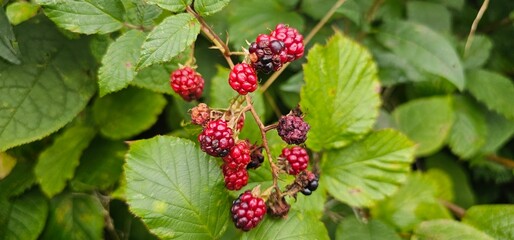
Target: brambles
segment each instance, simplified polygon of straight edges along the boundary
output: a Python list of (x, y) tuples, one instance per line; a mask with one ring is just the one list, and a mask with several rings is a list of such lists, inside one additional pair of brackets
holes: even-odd
[(283, 42), (285, 46), (284, 47), (287, 52), (287, 61), (289, 62), (293, 61), (302, 57), (304, 52), (303, 37), (295, 28), (289, 27), (283, 24), (278, 24), (275, 29), (271, 32), (270, 36), (275, 38)]
[(290, 148), (284, 148), (282, 151), (281, 155), (279, 156), (279, 160), (282, 160), (286, 169), (286, 172), (292, 175), (295, 175), (306, 169), (308, 164), (309, 158), (307, 151), (303, 148), (298, 146), (294, 146)]
[(222, 172), (224, 176), (225, 185), (228, 190), (231, 190), (236, 191), (247, 185), (248, 181), (248, 174), (247, 170), (243, 167), (244, 168), (235, 168), (235, 169), (230, 167), (226, 164), (222, 164)]
[(307, 133), (310, 128), (310, 126), (304, 121), (302, 117), (297, 116), (293, 115), (288, 115), (280, 117), (277, 129), (279, 135), (286, 143), (291, 144), (301, 144), (305, 142), (307, 137)]
[(250, 161), (250, 152), (249, 145), (247, 141), (240, 141), (235, 145), (231, 148), (229, 154), (223, 158), (224, 163), (230, 168), (235, 169), (246, 168), (247, 165)]
[(209, 122), (198, 137), (198, 141), (200, 142), (201, 149), (208, 154), (212, 156), (219, 157), (223, 157), (227, 155), (231, 147), (234, 146), (234, 142), (232, 130), (227, 126), (227, 122), (221, 119)]
[(235, 65), (230, 73), (229, 78), (229, 83), (231, 87), (241, 95), (245, 95), (256, 90), (257, 88), (257, 76), (253, 67), (246, 63), (240, 63)]
[(257, 196), (254, 196), (250, 190), (247, 190), (238, 197), (233, 203), (231, 209), (232, 219), (236, 227), (244, 231), (248, 231), (256, 226), (263, 218), (266, 213), (266, 206), (263, 199)]
[(195, 107), (190, 110), (191, 120), (193, 124), (199, 125), (203, 125), (207, 123), (210, 119), (210, 111), (206, 103), (200, 103), (199, 105)]
[(195, 70), (191, 68), (186, 66), (176, 70), (171, 74), (170, 79), (170, 84), (174, 91), (182, 97), (186, 101), (190, 101), (199, 99), (202, 95), (203, 90), (204, 86), (204, 79)]

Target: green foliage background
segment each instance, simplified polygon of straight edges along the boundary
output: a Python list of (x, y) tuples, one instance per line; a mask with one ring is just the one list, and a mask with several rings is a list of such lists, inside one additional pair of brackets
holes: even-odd
[[(472, 40), (467, 37), (483, 1), (470, 0), (134, 0), (2, 0), (0, 6), (0, 239), (390, 239), (514, 239), (514, 140), (514, 2), (507, 0), (490, 1)], [(271, 124), (299, 103), (311, 128), (307, 142), (321, 169), (320, 188), (310, 196), (297, 196), (287, 219), (266, 218), (256, 229), (244, 234), (233, 227), (229, 214), (230, 203), (238, 194), (225, 190), (218, 160), (201, 152), (195, 142), (199, 129), (186, 124), (190, 120), (187, 111), (196, 104), (185, 102), (169, 88), (169, 73), (194, 57), (206, 84), (202, 101), (213, 107), (225, 107), (236, 94), (227, 84), (229, 69), (224, 58), (202, 32), (202, 22), (186, 11), (187, 5), (195, 10), (234, 51), (240, 51), (260, 33), (267, 33), (278, 23), (290, 24), (306, 36), (322, 21), (326, 21), (306, 46), (305, 57), (293, 63), (267, 88), (251, 94), (256, 111), (266, 124)], [(272, 185), (268, 163), (259, 169), (250, 173), (250, 183), (246, 189), (260, 184), (262, 189)], [(249, 113), (240, 137), (259, 143), (262, 138), (255, 122)], [(267, 135), (272, 153), (276, 156), (285, 145), (272, 130)], [(336, 2), (344, 2), (329, 19), (323, 19)], [(262, 85), (267, 85), (268, 75), (259, 75)]]

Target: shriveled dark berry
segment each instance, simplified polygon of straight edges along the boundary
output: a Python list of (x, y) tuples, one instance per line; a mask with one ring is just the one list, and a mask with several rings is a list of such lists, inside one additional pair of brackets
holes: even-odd
[(302, 117), (291, 115), (285, 115), (287, 116), (282, 116), (279, 120), (278, 124), (277, 129), (279, 135), (286, 143), (291, 144), (301, 144), (305, 142), (307, 138), (307, 132), (309, 131), (310, 127), (303, 119)]
[(231, 210), (232, 219), (236, 227), (244, 231), (248, 231), (256, 227), (263, 218), (266, 213), (266, 206), (264, 201), (261, 197), (253, 196), (251, 191), (248, 190), (243, 193), (235, 200), (234, 200), (232, 205)]
[(200, 146), (203, 151), (212, 156), (219, 157), (223, 157), (227, 155), (232, 147), (234, 146), (234, 142), (232, 129), (228, 128), (227, 122), (221, 119), (218, 119), (207, 123), (202, 132), (198, 137), (198, 141), (200, 142)]
[(174, 71), (170, 76), (170, 84), (173, 90), (178, 94), (186, 101), (190, 101), (198, 99), (202, 96), (204, 85), (204, 79), (193, 69), (189, 67), (184, 67)]
[(190, 110), (191, 120), (193, 124), (199, 125), (203, 125), (207, 123), (210, 119), (210, 110), (207, 105), (208, 104), (202, 103), (199, 104), (199, 105), (195, 107)]

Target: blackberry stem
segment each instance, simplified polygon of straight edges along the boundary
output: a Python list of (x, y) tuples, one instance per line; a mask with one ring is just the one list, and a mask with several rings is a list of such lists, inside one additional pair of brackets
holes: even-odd
[[(336, 11), (346, 0), (338, 0), (325, 15), (316, 25), (309, 33), (305, 38), (304, 41), (304, 45), (305, 47), (308, 43), (315, 35), (328, 21)], [(260, 89), (261, 92), (265, 92), (269, 87), (280, 75), (289, 65), (290, 63), (289, 61), (288, 63), (284, 64), (281, 69), (273, 73), (263, 86)]]
[(230, 59), (231, 53), (229, 49), (229, 48), (210, 27), (200, 15), (198, 15), (189, 5), (186, 7), (186, 11), (192, 15), (200, 22), (201, 26), (201, 31), (214, 43), (216, 47), (223, 55), (232, 70), (234, 64), (231, 58)]

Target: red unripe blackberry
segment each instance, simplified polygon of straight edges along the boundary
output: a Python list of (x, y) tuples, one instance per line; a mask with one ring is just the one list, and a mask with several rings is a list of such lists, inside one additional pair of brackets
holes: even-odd
[(235, 145), (231, 148), (229, 153), (227, 156), (223, 157), (224, 164), (228, 166), (227, 167), (234, 169), (239, 169), (243, 168), (245, 169), (247, 165), (250, 161), (250, 147), (248, 142), (246, 141), (240, 141)]
[(252, 66), (246, 63), (239, 63), (234, 66), (231, 71), (229, 77), (229, 83), (231, 87), (241, 95), (245, 95), (256, 90), (258, 83), (258, 79), (255, 71)]
[(302, 117), (291, 115), (287, 115), (281, 117), (278, 122), (277, 131), (279, 135), (286, 143), (291, 144), (300, 144), (305, 142), (307, 137), (307, 132), (309, 131), (310, 127), (303, 119)]
[(199, 104), (199, 105), (195, 107), (190, 110), (191, 120), (193, 124), (199, 125), (203, 125), (207, 123), (210, 119), (210, 110), (207, 105), (208, 104), (202, 103)]
[(236, 124), (236, 130), (241, 131), (244, 125), (245, 118), (245, 114), (243, 112), (239, 118)]
[(261, 72), (268, 73), (279, 70), (287, 59), (287, 53), (284, 48), (285, 46), (283, 42), (275, 39), (267, 35), (262, 34), (257, 37), (255, 42), (251, 43), (249, 47), (250, 59), (252, 67), (256, 70)]
[(227, 122), (221, 119), (216, 120), (208, 122), (204, 128), (202, 132), (198, 137), (198, 141), (200, 142), (200, 146), (203, 151), (212, 156), (219, 157), (223, 157), (227, 155), (232, 147), (234, 146), (234, 142), (232, 129), (228, 128)]
[(263, 218), (266, 213), (266, 207), (265, 203), (263, 199), (259, 197), (253, 196), (250, 190), (248, 190), (243, 193), (235, 200), (233, 202), (231, 210), (232, 219), (236, 227), (244, 231), (248, 231), (256, 227)]
[(283, 42), (285, 46), (285, 50), (287, 53), (287, 62), (290, 62), (294, 60), (298, 59), (302, 57), (304, 52), (304, 48), (303, 37), (295, 28), (289, 27), (283, 24), (278, 24), (275, 29), (275, 30), (271, 32), (270, 36), (274, 38)]
[(236, 191), (247, 185), (248, 181), (248, 173), (246, 169), (244, 168), (235, 169), (231, 168), (226, 164), (222, 164), (222, 173), (223, 171), (225, 185), (228, 190), (231, 190)]
[(173, 72), (170, 77), (170, 84), (173, 90), (178, 94), (186, 101), (190, 101), (195, 100), (200, 98), (202, 94), (204, 86), (204, 79), (193, 69), (189, 67), (185, 67), (178, 69)]
[(295, 175), (306, 169), (308, 165), (309, 160), (309, 156), (307, 152), (304, 148), (298, 146), (294, 146), (290, 148), (284, 148), (281, 153), (280, 158), (287, 161), (286, 168), (288, 173), (292, 175)]

